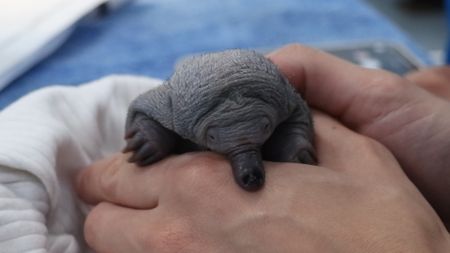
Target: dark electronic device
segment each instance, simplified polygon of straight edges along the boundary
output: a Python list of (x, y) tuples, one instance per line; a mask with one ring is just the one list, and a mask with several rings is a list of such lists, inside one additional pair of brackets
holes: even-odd
[(323, 50), (328, 52), (353, 63), (364, 67), (376, 69), (383, 69), (402, 75), (420, 68), (422, 64), (405, 48), (396, 44), (384, 42), (379, 42), (369, 43), (365, 43), (322, 47)]

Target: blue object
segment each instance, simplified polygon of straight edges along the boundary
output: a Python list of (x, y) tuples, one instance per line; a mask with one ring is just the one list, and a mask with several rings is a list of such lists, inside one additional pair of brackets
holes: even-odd
[(446, 5), (447, 17), (447, 35), (448, 39), (447, 48), (447, 52), (446, 63), (449, 64), (450, 64), (450, 0), (446, 0), (445, 5)]
[(361, 0), (226, 0), (193, 1), (187, 0), (137, 0), (104, 18), (79, 24), (71, 37), (59, 50), (0, 92), (0, 109), (33, 90), (52, 84), (74, 85), (112, 74), (134, 74), (165, 78), (170, 74), (177, 59), (188, 54), (232, 48), (258, 48), (273, 49), (288, 43), (297, 42), (313, 45), (380, 40), (389, 41), (404, 45), (426, 64), (430, 63), (426, 53), (386, 18), (382, 16)]

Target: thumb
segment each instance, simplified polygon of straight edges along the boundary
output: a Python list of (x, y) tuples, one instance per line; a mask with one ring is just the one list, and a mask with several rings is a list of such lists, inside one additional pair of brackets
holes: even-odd
[(274, 62), (297, 90), (301, 93), (311, 106), (321, 110), (339, 119), (345, 124), (353, 129), (360, 130), (375, 120), (383, 118), (388, 115), (409, 104), (422, 100), (423, 93), (416, 85), (411, 85), (407, 80), (387, 71), (366, 69), (350, 63), (316, 49), (294, 44), (286, 46), (271, 53), (266, 56)]

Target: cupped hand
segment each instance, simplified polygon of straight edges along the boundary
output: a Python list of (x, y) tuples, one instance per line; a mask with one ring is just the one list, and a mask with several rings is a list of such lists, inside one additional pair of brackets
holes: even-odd
[[(297, 90), (301, 92), (310, 105), (329, 114), (343, 122), (347, 126), (360, 133), (371, 137), (388, 147), (398, 160), (403, 169), (437, 211), (450, 228), (450, 124), (450, 87), (436, 86), (436, 82), (419, 87), (407, 79), (383, 70), (371, 70), (362, 68), (317, 50), (298, 45), (289, 45), (273, 52), (267, 56), (280, 68)], [(424, 75), (410, 75), (409, 79), (423, 83)], [(433, 74), (434, 80), (446, 78), (440, 71), (440, 75)], [(447, 85), (450, 85), (450, 79), (447, 79)]]
[(235, 185), (227, 160), (218, 155), (210, 153), (192, 153), (171, 157), (145, 168), (139, 168), (127, 162), (127, 156), (120, 154), (98, 162), (82, 171), (77, 181), (78, 192), (85, 201), (96, 205), (88, 216), (85, 225), (85, 237), (89, 245), (98, 253), (148, 252), (161, 253), (182, 252), (203, 253), (256, 252), (261, 253), (288, 252), (450, 252), (450, 240), (440, 219), (415, 187), (407, 178), (390, 152), (375, 141), (354, 133), (328, 117), (315, 114), (316, 142), (320, 166), (285, 163), (266, 163), (267, 183), (260, 192), (250, 193), (242, 190)]

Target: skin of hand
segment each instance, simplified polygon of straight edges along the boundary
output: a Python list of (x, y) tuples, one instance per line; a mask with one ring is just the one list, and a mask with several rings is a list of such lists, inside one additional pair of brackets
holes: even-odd
[(423, 69), (409, 73), (404, 77), (416, 84), (427, 90), (435, 95), (450, 101), (450, 66), (441, 66), (437, 67)]
[[(448, 71), (445, 76), (442, 70), (425, 72), (417, 75), (411, 74), (406, 78), (381, 70), (364, 69), (318, 50), (298, 45), (289, 45), (270, 53), (267, 57), (273, 61), (308, 102), (311, 107), (318, 109), (338, 119), (351, 129), (375, 139), (385, 145), (395, 156), (406, 173), (435, 209), (446, 224), (450, 229), (450, 126), (450, 104), (447, 99), (450, 93), (448, 86), (450, 79), (446, 79), (447, 86), (439, 86), (435, 80), (432, 84), (418, 81), (424, 79), (424, 73), (430, 78), (443, 80), (449, 77)], [(413, 83), (425, 83), (419, 86)], [(439, 96), (435, 95), (437, 91)]]
[(231, 176), (230, 166), (224, 157), (211, 153), (189, 153), (164, 159), (143, 169), (127, 162), (128, 156), (120, 154), (95, 163), (81, 172), (76, 183), (78, 192), (85, 201), (96, 205), (87, 217), (85, 225), (85, 237), (89, 245), (98, 253), (146, 252), (165, 253), (185, 252), (200, 253), (256, 252), (260, 253), (291, 252), (450, 252), (450, 238), (438, 216), (416, 188), (406, 176), (390, 152), (380, 144), (367, 137), (355, 133), (323, 114), (315, 114), (316, 144), (320, 166), (291, 163), (265, 163), (270, 179), (261, 191), (250, 193), (236, 187)]

